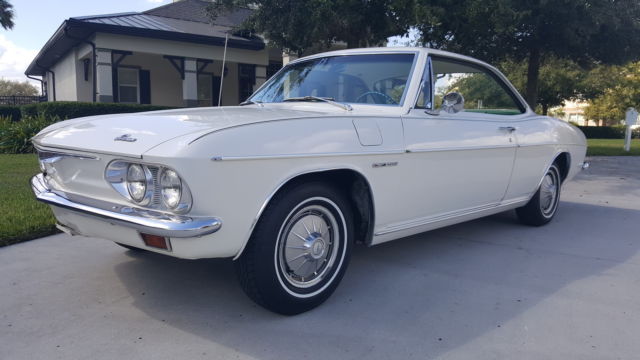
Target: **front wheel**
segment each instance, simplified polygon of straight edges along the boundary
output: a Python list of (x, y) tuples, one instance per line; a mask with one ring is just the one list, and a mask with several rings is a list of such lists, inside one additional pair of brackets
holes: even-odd
[(516, 209), (517, 216), (522, 223), (534, 226), (541, 226), (551, 221), (556, 213), (560, 197), (561, 181), (560, 172), (558, 167), (554, 162), (545, 175), (537, 191), (529, 202), (524, 206)]
[(279, 193), (269, 204), (255, 228), (253, 234), (242, 255), (236, 263), (236, 270), (243, 289), (247, 295), (260, 305), (279, 314), (292, 315), (307, 311), (319, 305), (327, 299), (338, 285), (347, 267), (350, 257), (353, 232), (350, 205), (343, 194), (336, 189), (323, 183), (306, 183), (297, 185)]

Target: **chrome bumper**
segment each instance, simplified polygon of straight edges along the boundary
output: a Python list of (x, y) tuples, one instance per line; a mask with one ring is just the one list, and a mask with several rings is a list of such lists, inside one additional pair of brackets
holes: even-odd
[(73, 202), (51, 191), (47, 186), (43, 174), (38, 174), (31, 179), (31, 185), (35, 195), (38, 200), (51, 205), (71, 210), (83, 214), (103, 219), (107, 222), (135, 229), (143, 233), (168, 237), (180, 238), (201, 236), (213, 233), (219, 230), (221, 226), (220, 219), (213, 217), (192, 217), (168, 214), (137, 208), (116, 206), (109, 210)]

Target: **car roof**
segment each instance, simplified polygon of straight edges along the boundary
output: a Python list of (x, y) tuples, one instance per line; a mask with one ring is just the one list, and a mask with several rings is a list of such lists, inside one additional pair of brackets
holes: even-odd
[(319, 53), (303, 57), (292, 62), (298, 62), (316, 58), (331, 56), (352, 55), (357, 54), (388, 53), (426, 53), (433, 55), (459, 59), (468, 61), (492, 67), (491, 65), (475, 58), (447, 51), (424, 47), (372, 47), (370, 48), (361, 48), (337, 50)]

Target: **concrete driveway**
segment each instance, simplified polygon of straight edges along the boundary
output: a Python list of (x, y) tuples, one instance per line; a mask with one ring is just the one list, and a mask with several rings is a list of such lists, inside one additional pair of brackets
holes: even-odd
[(186, 359), (209, 358), (256, 359), (525, 359), (639, 359), (640, 347), (640, 158), (593, 158), (592, 167), (563, 189), (562, 204), (555, 220), (546, 227), (534, 228), (519, 225), (511, 212), (439, 230), (372, 248), (358, 248), (341, 286), (322, 307), (295, 317), (278, 316), (256, 306), (243, 294), (235, 278), (231, 261), (219, 260), (189, 261), (127, 251), (108, 241), (59, 235), (0, 249), (0, 359)]

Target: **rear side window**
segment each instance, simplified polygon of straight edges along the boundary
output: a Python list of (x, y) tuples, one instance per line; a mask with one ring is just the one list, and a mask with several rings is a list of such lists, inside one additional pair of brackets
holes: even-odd
[(516, 115), (524, 113), (525, 109), (508, 86), (491, 71), (478, 65), (457, 60), (438, 57), (432, 57), (433, 76), (435, 83), (433, 87), (434, 91), (434, 109), (440, 109), (444, 95), (453, 92), (459, 92), (464, 98), (464, 112), (475, 113), (482, 113), (498, 115)]

